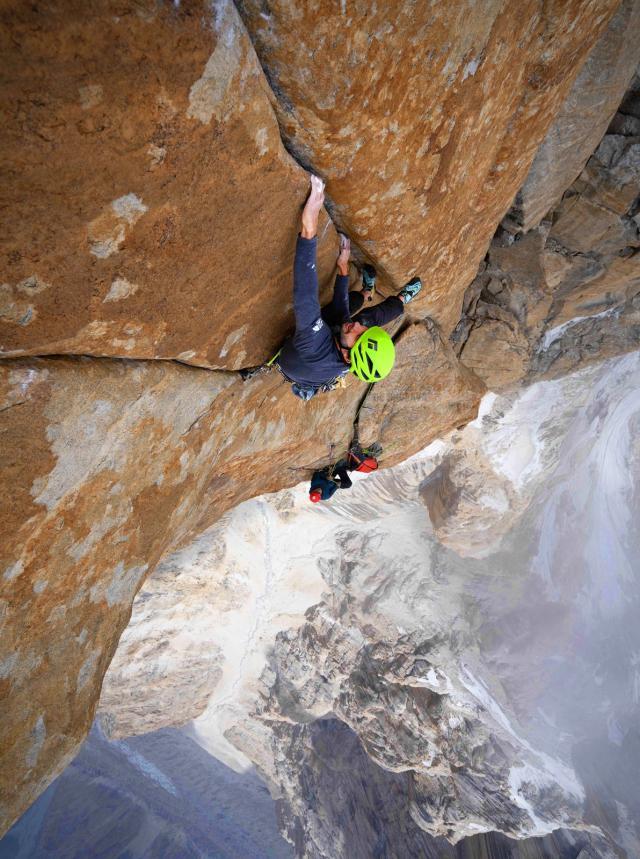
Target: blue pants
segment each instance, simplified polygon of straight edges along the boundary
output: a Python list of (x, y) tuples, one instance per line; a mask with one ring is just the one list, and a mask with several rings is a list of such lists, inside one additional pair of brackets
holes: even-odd
[[(348, 293), (348, 277), (337, 274), (332, 302), (322, 310), (319, 303), (316, 258), (317, 238), (307, 239), (298, 236), (294, 266), (294, 287), (293, 292), (296, 326), (295, 333), (285, 341), (278, 359), (279, 367), (289, 380), (310, 391), (331, 382), (347, 372), (348, 366), (335, 342), (336, 328), (352, 318), (367, 327), (382, 326), (402, 315), (404, 308), (402, 300), (396, 296), (390, 297), (378, 305), (362, 309), (365, 297), (359, 292)], [(300, 397), (301, 392), (293, 391)]]
[(347, 321), (357, 321), (366, 327), (383, 326), (402, 315), (404, 311), (404, 304), (398, 296), (390, 296), (380, 303), (374, 306), (361, 309), (365, 300), (362, 292), (350, 291), (348, 295), (348, 303), (349, 315), (347, 319), (343, 318), (344, 312), (341, 307), (336, 308), (333, 301), (322, 310), (322, 318), (331, 327), (336, 327)]

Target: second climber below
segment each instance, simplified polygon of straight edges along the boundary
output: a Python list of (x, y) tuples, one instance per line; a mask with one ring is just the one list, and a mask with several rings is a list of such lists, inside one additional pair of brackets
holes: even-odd
[(319, 302), (316, 256), (318, 217), (324, 201), (324, 182), (312, 174), (310, 192), (302, 213), (302, 228), (297, 240), (294, 268), (293, 296), (296, 332), (286, 340), (276, 359), (277, 365), (285, 377), (293, 383), (292, 388), (295, 395), (307, 400), (320, 390), (330, 390), (339, 378), (350, 370), (363, 381), (370, 383), (383, 379), (392, 370), (395, 354), (394, 344), (389, 334), (380, 327), (401, 316), (405, 305), (420, 291), (422, 284), (416, 276), (406, 284), (397, 296), (388, 297), (380, 304), (360, 310), (367, 296), (370, 300), (374, 286), (375, 270), (366, 265), (363, 274), (363, 292), (348, 292), (349, 239), (341, 235), (338, 269), (332, 302), (321, 310)]

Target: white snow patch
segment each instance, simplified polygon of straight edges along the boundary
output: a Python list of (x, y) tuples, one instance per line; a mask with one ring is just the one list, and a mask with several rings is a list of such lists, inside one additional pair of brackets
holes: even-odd
[[(566, 398), (565, 380), (539, 382), (529, 387), (512, 403), (505, 401), (505, 413), (501, 413), (502, 398), (496, 398), (493, 402), (495, 416), (486, 417), (494, 423), (490, 432), (484, 433), (479, 441), (493, 468), (508, 479), (516, 491), (523, 492), (528, 482), (543, 470), (543, 454), (548, 447), (544, 436), (549, 417), (555, 411), (562, 414)], [(487, 416), (483, 408), (483, 417)]]
[[(321, 544), (322, 536), (334, 524), (306, 500), (308, 486), (306, 482), (290, 491), (296, 507), (296, 517), (283, 517), (264, 497), (246, 502), (231, 512), (225, 528), (225, 556), (220, 562), (226, 570), (235, 569), (239, 578), (233, 587), (242, 597), (217, 618), (215, 630), (208, 629), (223, 654), (221, 662), (222, 675), (211, 697), (206, 712), (192, 723), (191, 735), (198, 743), (236, 771), (242, 772), (251, 765), (245, 756), (231, 745), (224, 736), (226, 729), (237, 723), (237, 715), (255, 693), (273, 641), (280, 630), (294, 629), (303, 622), (305, 610), (319, 601), (325, 586), (318, 567), (315, 546)], [(298, 541), (300, 528), (314, 537), (305, 548)], [(199, 562), (197, 540), (193, 547), (194, 569)], [(299, 545), (300, 551), (292, 556), (291, 545)], [(186, 556), (181, 565), (188, 563)]]
[(576, 317), (546, 332), (537, 351), (545, 351), (553, 342), (561, 337), (567, 329), (583, 321), (607, 317), (615, 314), (619, 315), (620, 311), (620, 307), (613, 307), (593, 315)]
[(477, 418), (467, 424), (467, 427), (473, 427), (481, 429), (483, 418), (491, 413), (498, 398), (497, 394), (489, 390), (482, 398), (479, 405)]
[(425, 677), (410, 678), (415, 682), (440, 694), (447, 694), (452, 690), (452, 686), (448, 677), (441, 671), (436, 671), (431, 665), (427, 671)]
[(557, 826), (557, 821), (552, 824), (545, 824), (538, 817), (528, 801), (519, 792), (525, 781), (540, 787), (550, 787), (556, 785), (567, 794), (580, 801), (584, 801), (584, 790), (574, 770), (560, 761), (535, 748), (515, 731), (507, 716), (482, 681), (474, 676), (465, 664), (460, 663), (460, 679), (465, 687), (498, 724), (515, 740), (518, 746), (539, 761), (539, 767), (527, 762), (521, 766), (512, 767), (509, 779), (514, 802), (529, 813), (534, 824), (541, 828), (534, 833), (527, 830), (527, 834), (544, 834)]

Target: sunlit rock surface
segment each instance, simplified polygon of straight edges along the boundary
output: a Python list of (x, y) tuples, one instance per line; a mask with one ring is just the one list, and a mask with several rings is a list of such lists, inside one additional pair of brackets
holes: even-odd
[(312, 165), (326, 177), (336, 219), (398, 287), (416, 273), (430, 285), (412, 308), (413, 315), (434, 317), (448, 335), (458, 321), (464, 290), (474, 277), (496, 227), (524, 181), (534, 157), (588, 55), (619, 5), (616, 0), (570, 0), (545, 6), (531, 0), (518, 3), (416, 3), (403, 0), (372, 4), (365, 0), (269, 0), (240, 0), (238, 7), (276, 97), (275, 105), (286, 143), (301, 163)]
[(74, 755), (91, 723), (105, 671), (130, 614), (131, 602), (143, 579), (164, 554), (203, 531), (240, 500), (293, 483), (332, 445), (347, 447), (360, 384), (354, 377), (346, 389), (305, 404), (294, 397), (276, 372), (244, 384), (237, 374), (205, 371), (170, 362), (129, 362), (110, 359), (18, 359), (0, 366), (0, 429), (5, 442), (0, 450), (0, 567), (2, 574), (1, 683), (6, 702), (0, 732), (4, 766), (0, 770), (0, 790), (5, 819), (17, 816)]
[[(231, 0), (57, 2), (26, 5), (11, 0), (3, 5), (2, 149), (8, 156), (1, 192), (5, 218), (0, 296), (1, 570), (0, 690), (6, 703), (0, 725), (0, 826), (8, 826), (66, 765), (91, 725), (101, 683), (138, 587), (163, 557), (194, 545), (225, 512), (247, 498), (295, 485), (346, 451), (358, 409), (368, 441), (383, 440), (382, 466), (399, 461), (472, 418), (493, 364), (512, 382), (568, 372), (595, 358), (629, 351), (639, 339), (634, 269), (637, 246), (637, 100), (632, 87), (601, 146), (584, 170), (543, 254), (544, 285), (525, 274), (514, 302), (491, 302), (486, 319), (465, 301), (462, 329), (468, 334), (462, 364), (446, 338), (459, 319), (462, 296), (577, 73), (619, 6), (614, 0), (584, 0), (519, 7), (404, 3), (240, 4), (244, 23)], [(291, 325), (291, 256), (310, 166), (329, 178), (328, 211), (353, 235), (355, 256), (377, 262), (381, 296), (419, 270), (426, 287), (393, 332), (398, 334), (398, 371), (366, 397), (366, 387), (349, 375), (345, 389), (302, 405), (275, 372), (243, 384), (231, 370), (269, 357)], [(225, 666), (234, 662), (214, 633), (209, 651), (194, 657), (188, 634), (183, 636), (176, 720), (203, 710), (200, 739), (226, 751), (227, 705), (240, 689)], [(469, 524), (468, 555), (490, 551), (471, 511), (454, 510), (438, 486), (440, 512), (432, 521), (442, 541), (455, 541), (455, 515)], [(317, 602), (318, 577), (287, 614), (288, 581), (265, 639), (302, 621), (306, 601)], [(325, 212), (321, 215), (319, 268), (324, 297), (337, 238)], [(155, 711), (123, 695), (121, 719), (162, 725), (164, 706)], [(580, 282), (583, 261), (607, 253), (600, 286)], [(171, 661), (156, 673), (158, 691), (168, 695), (177, 676)], [(501, 483), (514, 513), (526, 509), (526, 498)], [(611, 293), (604, 307), (582, 319), (581, 310)], [(161, 662), (162, 645), (149, 642), (148, 664)], [(496, 332), (495, 321), (515, 332), (515, 347)], [(262, 597), (257, 603), (264, 618), (274, 608)], [(452, 485), (463, 476), (448, 462)], [(214, 602), (224, 591), (206, 582)], [(259, 671), (262, 657), (242, 665)], [(261, 584), (252, 572), (247, 593)], [(218, 369), (184, 368), (184, 362)]]
[(398, 463), (422, 449), (425, 441), (431, 441), (453, 428), (465, 424), (477, 415), (478, 403), (486, 388), (481, 379), (457, 360), (455, 353), (438, 328), (430, 319), (408, 326), (396, 340), (396, 359), (393, 373), (385, 386), (374, 385), (363, 404), (359, 416), (360, 439), (364, 444), (379, 443), (383, 450), (382, 462), (386, 466)]
[[(208, 371), (171, 362), (139, 362), (68, 357), (13, 360), (0, 366), (0, 430), (8, 441), (0, 451), (1, 475), (0, 555), (4, 620), (1, 632), (2, 678), (8, 701), (0, 733), (4, 763), (0, 783), (7, 816), (19, 813), (21, 802), (31, 801), (68, 761), (91, 724), (103, 676), (129, 616), (131, 601), (144, 578), (164, 555), (200, 534), (229, 509), (247, 498), (296, 484), (315, 468), (349, 449), (356, 409), (367, 388), (351, 374), (344, 388), (305, 403), (292, 395), (288, 384), (275, 370), (244, 383), (237, 374)], [(463, 382), (473, 374), (463, 371), (455, 404), (436, 398), (395, 447), (394, 456), (401, 456), (404, 447), (453, 427), (475, 414), (480, 391)], [(184, 650), (192, 661), (193, 678), (184, 678), (184, 707), (203, 707), (215, 676), (214, 653), (194, 657), (187, 631)], [(374, 423), (379, 410), (375, 402), (368, 411)], [(440, 423), (431, 422), (442, 401)], [(262, 569), (262, 555), (256, 555), (256, 569)]]
[[(292, 322), (290, 264), (308, 177), (284, 150), (271, 102), (273, 97), (233, 2), (132, 2), (61, 0), (37, 6), (11, 0), (2, 4), (3, 76), (0, 97), (7, 112), (0, 133), (4, 155), (12, 157), (12, 170), (0, 191), (7, 217), (2, 236), (0, 303), (0, 355), (80, 354), (137, 358), (175, 358), (198, 365), (233, 369), (265, 361), (277, 348)], [(329, 274), (336, 234), (323, 213), (320, 248), (321, 274)]]
[[(371, 855), (375, 825), (351, 854), (349, 828), (336, 806), (317, 804), (311, 784), (320, 779), (335, 793), (348, 789), (360, 752), (339, 766), (317, 720), (333, 716), (356, 736), (368, 758), (384, 771), (404, 775), (394, 783), (419, 830), (452, 840), (495, 829), (520, 838), (563, 827), (600, 828), (632, 857), (640, 850), (637, 782), (636, 655), (640, 650), (638, 626), (638, 489), (640, 451), (635, 441), (640, 415), (640, 355), (635, 353), (558, 380), (538, 383), (520, 395), (486, 398), (478, 421), (399, 467), (368, 477), (320, 508), (307, 504), (304, 487), (246, 503), (206, 539), (172, 558), (181, 596), (171, 604), (169, 570), (146, 581), (105, 683), (104, 719), (129, 734), (137, 730), (129, 702), (135, 693), (145, 698), (155, 726), (175, 723), (175, 710), (189, 718), (179, 696), (181, 671), (190, 669), (174, 630), (178, 613), (207, 632), (215, 677), (208, 706), (191, 725), (192, 737), (239, 769), (252, 761), (267, 778), (274, 795), (283, 798), (288, 829), (309, 856)], [(425, 490), (452, 461), (448, 479), (455, 491), (466, 457), (488, 476), (483, 486), (441, 494), (432, 525)], [(222, 608), (201, 597), (204, 582), (227, 596)], [(375, 793), (363, 789), (356, 800), (374, 815)], [(174, 674), (174, 683), (154, 684), (158, 669)], [(163, 660), (153, 660), (153, 640), (164, 643)], [(294, 598), (286, 603), (279, 594), (294, 581)], [(322, 755), (302, 752), (323, 742)]]

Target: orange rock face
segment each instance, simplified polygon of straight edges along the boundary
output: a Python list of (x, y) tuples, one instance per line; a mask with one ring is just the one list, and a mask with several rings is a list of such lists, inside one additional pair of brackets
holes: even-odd
[[(545, 376), (561, 375), (589, 363), (638, 349), (640, 298), (640, 236), (638, 229), (640, 204), (637, 194), (640, 183), (640, 141), (633, 133), (635, 120), (640, 122), (640, 78), (636, 77), (620, 107), (630, 113), (618, 112), (609, 132), (605, 135), (580, 174), (540, 226), (524, 234), (513, 234), (514, 224), (510, 216), (498, 230), (486, 258), (465, 296), (463, 316), (454, 337), (460, 359), (494, 391)], [(534, 213), (535, 188), (531, 185), (529, 193), (530, 212)], [(558, 176), (554, 171), (549, 180), (554, 188)], [(618, 133), (627, 126), (631, 133)]]
[(525, 178), (536, 151), (588, 53), (619, 4), (616, 0), (572, 0), (541, 5), (532, 0), (522, 3), (453, 3), (417, 4), (400, 0), (376, 5), (350, 0), (341, 3), (282, 0), (243, 0), (238, 5), (278, 100), (278, 117), (290, 146), (302, 162), (314, 165), (327, 179), (337, 218), (398, 287), (415, 273), (420, 274), (428, 285), (412, 311), (433, 316), (448, 334), (458, 321), (464, 290), (473, 278), (497, 225)]
[(90, 726), (104, 674), (130, 614), (132, 600), (143, 579), (163, 554), (212, 524), (223, 512), (246, 498), (301, 481), (318, 460), (325, 461), (331, 448), (344, 449), (350, 440), (356, 404), (364, 386), (353, 377), (345, 390), (304, 403), (293, 396), (277, 372), (243, 383), (236, 374), (209, 372), (172, 363), (60, 358), (6, 362), (0, 371), (1, 497), (0, 533), (3, 624), (0, 639), (2, 699), (6, 702), (0, 728), (2, 821), (9, 824), (69, 761)]
[[(128, 618), (137, 588), (163, 555), (202, 531), (244, 499), (303, 481), (313, 469), (343, 455), (351, 440), (356, 409), (367, 388), (353, 376), (346, 377), (346, 388), (303, 402), (292, 395), (287, 382), (274, 370), (243, 383), (237, 374), (191, 368), (172, 362), (140, 362), (84, 358), (22, 359), (1, 365), (0, 432), (4, 442), (0, 459), (0, 541), (4, 621), (0, 642), (3, 657), (2, 694), (10, 703), (0, 729), (3, 764), (0, 782), (4, 821), (10, 823), (69, 761), (91, 724), (103, 677)], [(382, 461), (390, 464), (423, 447), (425, 441), (474, 415), (482, 386), (453, 357), (436, 332), (418, 323), (401, 336), (396, 384), (380, 385), (366, 411), (363, 432), (378, 436), (388, 450)], [(406, 401), (398, 414), (390, 406), (400, 395)], [(434, 384), (423, 388), (427, 374), (434, 374)]]
[[(617, 5), (616, 0), (568, 0), (546, 4), (411, 4), (244, 2), (240, 6), (274, 91), (270, 89), (241, 20), (231, 2), (98, 0), (26, 4), (9, 0), (2, 5), (5, 121), (0, 144), (11, 160), (0, 191), (6, 213), (0, 286), (0, 397), (0, 613), (0, 696), (7, 702), (0, 725), (2, 826), (12, 822), (68, 762), (91, 724), (103, 677), (141, 582), (162, 556), (211, 525), (223, 512), (246, 498), (297, 483), (345, 451), (366, 387), (349, 375), (345, 389), (302, 403), (275, 370), (244, 383), (229, 370), (265, 361), (291, 327), (291, 258), (308, 179), (282, 146), (278, 121), (294, 154), (327, 176), (335, 215), (380, 269), (380, 283), (396, 287), (417, 271), (426, 281), (399, 339), (397, 371), (369, 394), (361, 415), (362, 440), (382, 442), (385, 465), (398, 461), (474, 415), (483, 387), (474, 374), (459, 365), (445, 338), (459, 317), (462, 296), (580, 64)], [(323, 214), (318, 269), (327, 288), (336, 244), (334, 227)]]
[(572, 184), (599, 143), (616, 111), (631, 80), (636, 66), (640, 60), (640, 3), (636, 0), (623, 0), (607, 28), (589, 56), (537, 153), (524, 185), (518, 192), (510, 216), (524, 231), (537, 226), (549, 210), (558, 203), (565, 190)]
[[(208, 3), (57, 2), (38, 8), (17, 2), (3, 4), (3, 84), (0, 94), (5, 112), (0, 147), (11, 159), (0, 193), (6, 217), (2, 240), (0, 311), (0, 348), (4, 355), (80, 354), (142, 358), (175, 358), (202, 366), (232, 368), (257, 364), (271, 355), (291, 324), (291, 265), (299, 212), (309, 181), (283, 148), (268, 88), (245, 30), (231, 2), (214, 13)], [(325, 217), (321, 224), (320, 275), (324, 277), (333, 264), (335, 233)]]
[(381, 462), (384, 466), (394, 465), (421, 450), (429, 443), (454, 428), (475, 418), (479, 401), (486, 388), (481, 379), (458, 361), (453, 351), (432, 322), (412, 324), (401, 334), (396, 345), (396, 365), (386, 384), (373, 386), (362, 407), (359, 421), (361, 441), (366, 445), (376, 441), (382, 445), (383, 451)]

